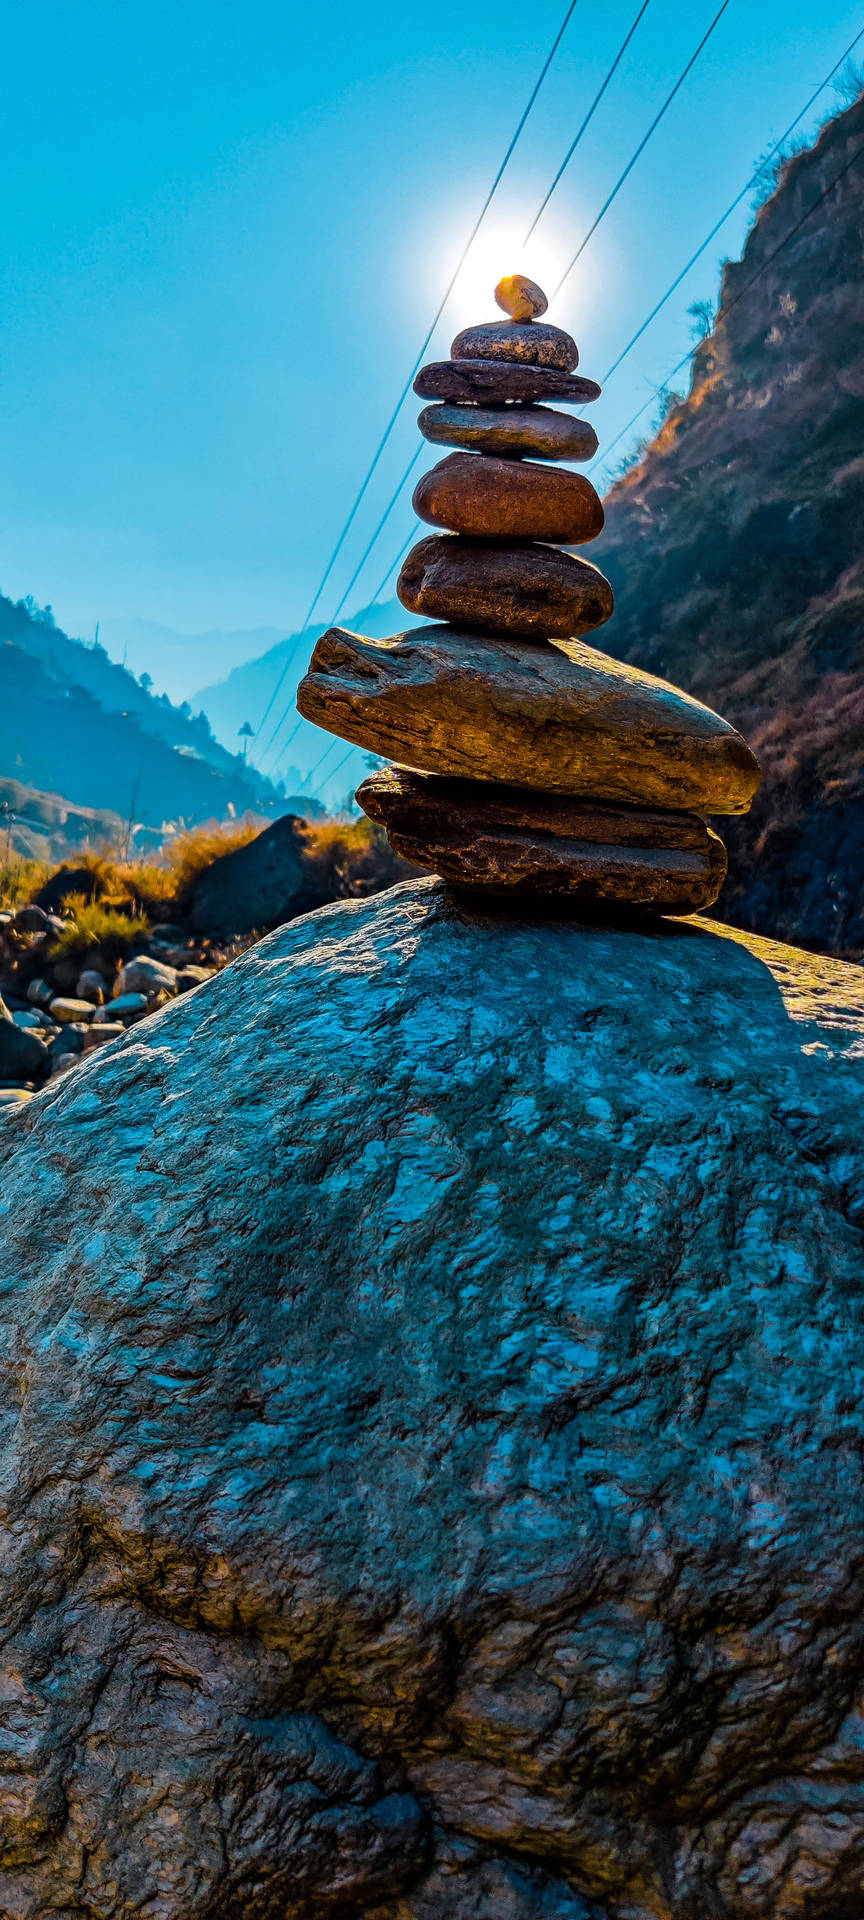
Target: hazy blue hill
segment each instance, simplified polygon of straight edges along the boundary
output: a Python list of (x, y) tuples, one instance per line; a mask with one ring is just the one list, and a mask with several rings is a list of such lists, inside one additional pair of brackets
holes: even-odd
[[(259, 760), (269, 773), (283, 777), (290, 791), (315, 792), (319, 778), (315, 768), (327, 751), (328, 737), (309, 722), (296, 723), (295, 700), (297, 686), (306, 670), (315, 641), (327, 629), (324, 623), (310, 627), (301, 637), (293, 633), (259, 657), (234, 669), (226, 678), (201, 689), (193, 696), (193, 705), (203, 708), (218, 739), (227, 744), (236, 739), (238, 729), (246, 719), (257, 730), (283, 668), (287, 666), (284, 683), (256, 742), (250, 744), (250, 759)], [(368, 758), (360, 747), (346, 759), (347, 748), (340, 754), (334, 748), (324, 766), (320, 796), (329, 806), (340, 805), (368, 769)], [(385, 637), (418, 623), (394, 598), (343, 616), (339, 624), (372, 637)], [(286, 717), (273, 748), (267, 748), (282, 713)]]
[(208, 759), (224, 773), (232, 773), (237, 746), (236, 739), (228, 750), (214, 738), (200, 713), (194, 717), (189, 704), (175, 706), (140, 683), (129, 670), (111, 660), (101, 644), (89, 644), (69, 636), (54, 624), (49, 615), (30, 602), (13, 602), (0, 594), (0, 641), (10, 641), (40, 661), (48, 675), (63, 685), (77, 686), (90, 693), (107, 713), (137, 714), (145, 731), (171, 745)]
[[(295, 633), (287, 636), (266, 651), (236, 667), (224, 678), (206, 685), (192, 696), (192, 704), (206, 713), (216, 737), (227, 744), (236, 740), (238, 729), (246, 719), (257, 729), (286, 661), (288, 670), (272, 712), (262, 732), (261, 745), (268, 739), (282, 710), (288, 705), (293, 709), (297, 685), (305, 672), (315, 642), (326, 629), (326, 623), (311, 626), (302, 637)], [(396, 598), (345, 617), (340, 624), (376, 637), (383, 637), (412, 623)]]
[(273, 816), (293, 809), (276, 787), (214, 741), (206, 720), (155, 698), (101, 652), (69, 638), (30, 605), (13, 603), (0, 595), (0, 774), (33, 788), (60, 795), (76, 805), (115, 813), (158, 829), (165, 821), (195, 821), (250, 811)]
[(99, 637), (113, 661), (122, 661), (135, 676), (145, 670), (151, 675), (158, 690), (166, 692), (172, 701), (194, 700), (194, 691), (205, 677), (211, 680), (224, 676), (243, 663), (264, 654), (283, 640), (285, 628), (269, 626), (233, 630), (215, 629), (202, 632), (186, 633), (142, 617), (110, 617), (100, 622)]

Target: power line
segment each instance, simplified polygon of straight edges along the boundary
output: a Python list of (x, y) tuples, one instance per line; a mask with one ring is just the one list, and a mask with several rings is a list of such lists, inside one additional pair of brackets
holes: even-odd
[[(509, 143), (502, 161), (477, 217), (415, 360), (379, 441), (372, 459), (307, 611), (300, 637), (304, 634), (373, 475), (441, 317), (483, 221), (495, 195), (578, 2), (571, 0), (563, 19)], [(287, 671), (286, 663), (256, 731), (257, 738), (272, 708)]]
[[(369, 556), (400, 496), (404, 486), (422, 454), (425, 445), (421, 442), (395, 488), (369, 540), (333, 615), (331, 624), (335, 625), (348, 600)], [(272, 733), (265, 751), (265, 758), (278, 735), (290, 711), (290, 706), (286, 706)], [(297, 645), (303, 635), (297, 636)]]
[[(557, 295), (608, 210), (699, 56), (730, 1), (724, 0), (722, 5), (665, 101), (583, 240), (555, 291)], [(621, 46), (565, 158), (545, 196), (526, 235), (526, 242), (534, 230), (614, 73), (650, 1), (643, 0), (643, 4)], [(365, 561), (399, 496), (404, 480), (394, 491), (364, 556)], [(351, 587), (358, 576), (355, 572)], [(342, 604), (348, 596), (347, 591)]]
[(640, 8), (585, 116), (525, 235), (523, 246), (527, 245), (545, 209), (582, 139), (648, 6), (651, 0), (644, 0)]
[(806, 115), (839, 69), (851, 55), (864, 35), (862, 28), (775, 144), (768, 154), (685, 265), (602, 378), (602, 385), (606, 384), (653, 321), (746, 195), (756, 183), (763, 168), (769, 166), (801, 121)]
[[(334, 779), (353, 753), (357, 751), (357, 746), (352, 744), (348, 751), (326, 777), (327, 781)], [(313, 798), (317, 798), (325, 782), (322, 781), (309, 797)]]
[[(769, 253), (756, 271), (739, 290), (723, 313), (718, 318), (718, 325), (725, 323), (734, 309), (822, 204), (833, 190), (864, 154), (864, 141), (827, 185), (818, 197), (778, 244)], [(606, 451), (605, 459), (614, 448), (658, 396), (668, 388), (669, 382), (693, 358), (690, 350), (660, 385), (647, 399)], [(320, 768), (332, 750), (332, 742), (306, 777), (311, 778)], [(353, 744), (327, 779), (333, 778), (355, 749)], [(589, 471), (599, 463), (595, 461)]]
[[(388, 565), (367, 605), (371, 607), (377, 602), (389, 580), (415, 536), (416, 529), (413, 525), (395, 557)], [(273, 771), (274, 776), (304, 722), (302, 714), (284, 744), (280, 749)], [(312, 770), (313, 775), (320, 760)]]
[[(751, 176), (676, 277), (604, 375), (601, 383), (605, 386), (723, 226), (758, 179), (762, 167), (768, 166), (839, 70), (851, 56), (864, 35), (862, 27), (769, 152), (766, 159)], [(692, 356), (690, 350), (643, 405), (603, 454), (587, 471), (592, 471), (601, 464), (650, 404), (664, 392), (675, 375), (682, 370)], [(409, 535), (396, 558), (390, 565), (369, 604), (374, 603), (414, 535)]]
[[(717, 319), (717, 327), (725, 324), (733, 310), (824, 201), (833, 189), (864, 154), (863, 142), (842, 169), (836, 174), (816, 200), (765, 259), (757, 270), (738, 292)], [(606, 449), (602, 457), (603, 462), (635, 424), (651, 404), (667, 390), (671, 381), (692, 360), (694, 349), (688, 351), (661, 383), (649, 396)], [(601, 462), (598, 457), (586, 471), (591, 473)]]
[(421, 442), (397, 485), (370, 539), (333, 616), (333, 624), (337, 621), (350, 596), (354, 586), (405, 484), (424, 450), (425, 443)]
[(721, 6), (634, 152), (576, 251), (555, 289), (552, 298), (557, 297), (600, 223), (630, 174), (696, 62), (729, 4), (729, 0), (722, 0)]

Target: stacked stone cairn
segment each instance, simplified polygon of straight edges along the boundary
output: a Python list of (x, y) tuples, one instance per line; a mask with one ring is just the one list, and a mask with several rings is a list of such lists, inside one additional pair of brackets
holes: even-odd
[(501, 895), (563, 895), (578, 905), (684, 915), (711, 904), (726, 877), (726, 849), (704, 816), (746, 812), (759, 782), (758, 762), (731, 725), (679, 689), (587, 646), (582, 638), (611, 618), (614, 595), (601, 571), (571, 550), (596, 538), (605, 523), (602, 503), (588, 479), (565, 468), (595, 455), (598, 439), (589, 423), (559, 410), (560, 402), (585, 404), (599, 397), (599, 386), (577, 375), (578, 349), (569, 334), (540, 320), (548, 304), (540, 288), (518, 274), (500, 282), (494, 297), (509, 319), (470, 327), (454, 340), (451, 360), (423, 367), (414, 389), (427, 402), (418, 424), (427, 441), (457, 448), (421, 479), (413, 496), (416, 513), (436, 530), (412, 548), (396, 587), (403, 606), (433, 622), (377, 642), (335, 627), (320, 639), (297, 698), (303, 716), (395, 763), (365, 779), (356, 798), (401, 855), (462, 889), (490, 889)]

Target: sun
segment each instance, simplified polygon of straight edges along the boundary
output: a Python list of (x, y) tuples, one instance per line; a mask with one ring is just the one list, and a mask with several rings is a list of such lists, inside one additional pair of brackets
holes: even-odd
[[(530, 219), (529, 213), (522, 220), (512, 217), (505, 221), (489, 220), (477, 236), (459, 273), (447, 307), (447, 318), (455, 332), (468, 323), (502, 318), (494, 303), (494, 287), (505, 274), (524, 273), (537, 282), (550, 298), (549, 321), (561, 320), (555, 310), (563, 301), (553, 301), (551, 296), (568, 263), (567, 239), (550, 221), (534, 234), (525, 246), (525, 235)], [(567, 310), (572, 310), (577, 291), (574, 274), (566, 287)]]

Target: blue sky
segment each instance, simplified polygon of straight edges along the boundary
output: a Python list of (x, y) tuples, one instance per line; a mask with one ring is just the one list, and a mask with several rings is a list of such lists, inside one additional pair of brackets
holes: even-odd
[[(565, 9), (562, 0), (440, 0), (435, 9), (377, 4), (291, 7), (266, 1), (43, 5), (6, 11), (4, 26), (3, 241), (0, 269), (0, 588), (51, 602), (61, 623), (88, 634), (100, 617), (137, 615), (185, 630), (299, 624), (386, 419)], [(846, 0), (764, 0), (758, 8), (732, 0), (708, 47), (549, 316), (576, 333), (585, 373), (600, 375), (864, 20)], [(581, 0), (435, 343), (442, 357), (458, 325), (490, 316), (493, 280), (516, 264), (517, 243), (637, 8), (637, 0)], [(565, 263), (714, 12), (719, 0), (652, 0), (626, 58), (538, 231), (534, 265), (542, 275)], [(719, 259), (741, 249), (747, 201), (613, 380), (591, 417), (606, 444), (685, 350), (689, 302), (715, 292)], [(411, 398), (315, 617), (331, 617), (384, 502), (418, 442)], [(410, 527), (409, 488), (351, 597), (368, 600)]]

